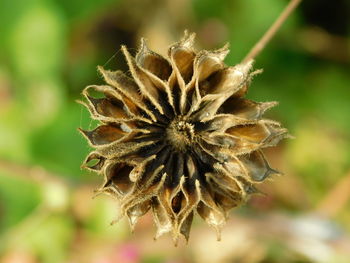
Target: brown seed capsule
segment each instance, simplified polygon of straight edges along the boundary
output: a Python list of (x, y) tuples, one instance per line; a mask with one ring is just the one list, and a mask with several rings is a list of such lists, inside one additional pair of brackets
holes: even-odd
[[(136, 224), (138, 218), (152, 210), (157, 230), (156, 238), (170, 231), (176, 243), (180, 234), (188, 240), (194, 212), (197, 212), (208, 224), (216, 229), (219, 237), (221, 228), (225, 222), (229, 210), (245, 201), (248, 195), (255, 191), (254, 185), (277, 171), (270, 168), (261, 150), (266, 147), (274, 146), (287, 135), (287, 130), (280, 127), (279, 123), (261, 118), (264, 112), (275, 105), (275, 102), (259, 103), (244, 98), (252, 76), (252, 62), (231, 67), (226, 66), (223, 61), (229, 51), (227, 46), (215, 51), (205, 51), (196, 52), (193, 48), (194, 34), (186, 34), (183, 39), (169, 48), (167, 59), (149, 50), (143, 39), (139, 51), (134, 59), (123, 45), (122, 49), (131, 72), (131, 78), (119, 71), (109, 71), (99, 67), (107, 85), (101, 86), (89, 86), (83, 90), (83, 95), (87, 101), (84, 105), (88, 108), (93, 118), (100, 121), (101, 125), (91, 131), (81, 131), (95, 150), (86, 157), (84, 166), (103, 175), (104, 181), (100, 191), (107, 193), (118, 199), (121, 205), (121, 214), (127, 216), (132, 227)], [(104, 98), (94, 98), (89, 95), (92, 90), (104, 94)], [(90, 166), (91, 160), (95, 160), (94, 164)]]

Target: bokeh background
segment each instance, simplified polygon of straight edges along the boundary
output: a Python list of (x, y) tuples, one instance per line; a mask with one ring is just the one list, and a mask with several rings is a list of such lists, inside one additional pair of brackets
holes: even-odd
[(125, 43), (135, 55), (141, 37), (146, 37), (151, 48), (165, 55), (168, 46), (182, 36), (184, 28), (197, 33), (197, 47), (209, 49), (218, 48), (228, 41), (232, 50), (225, 61), (229, 65), (238, 64), (287, 4), (285, 0), (56, 0), (0, 0), (0, 263), (109, 263), (164, 262), (168, 263), (281, 262), (350, 262), (350, 28), (350, 1), (305, 0), (256, 60), (256, 68), (264, 68), (264, 73), (255, 78), (247, 97), (259, 101), (279, 101), (280, 105), (269, 112), (268, 117), (281, 121), (296, 138), (267, 151), (272, 165), (285, 174), (264, 184), (259, 188), (267, 194), (252, 197), (246, 206), (234, 210), (222, 234), (222, 241), (217, 242), (215, 232), (199, 219), (195, 221), (188, 245), (181, 243), (176, 249), (169, 237), (165, 236), (154, 242), (153, 237), (155, 229), (150, 215), (143, 218), (132, 235), (125, 219), (110, 227), (117, 210), (114, 200), (104, 196), (93, 199), (93, 191), (101, 182), (101, 178), (79, 168), (89, 149), (86, 142), (77, 131), (77, 127), (90, 128), (95, 125), (90, 119), (87, 111), (75, 101), (84, 87), (90, 84), (102, 84), (102, 79), (95, 69), (98, 64), (107, 68), (127, 70), (119, 46)]

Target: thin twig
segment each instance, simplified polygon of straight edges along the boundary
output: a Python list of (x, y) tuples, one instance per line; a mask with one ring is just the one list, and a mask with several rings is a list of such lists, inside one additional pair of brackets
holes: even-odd
[(272, 38), (274, 36), (281, 26), (293, 11), (300, 3), (303, 0), (291, 0), (289, 3), (280, 15), (272, 25), (266, 32), (262, 37), (253, 47), (243, 60), (242, 63), (245, 63), (252, 59), (254, 59), (263, 49), (266, 45)]

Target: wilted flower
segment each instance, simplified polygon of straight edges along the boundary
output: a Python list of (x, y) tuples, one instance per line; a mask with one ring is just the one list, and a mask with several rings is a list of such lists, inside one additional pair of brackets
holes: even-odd
[[(135, 58), (130, 55), (125, 46), (121, 47), (131, 72), (130, 77), (120, 71), (111, 71), (98, 67), (108, 85), (97, 86), (93, 85), (84, 89), (83, 94), (87, 101), (84, 105), (88, 108), (93, 118), (100, 121), (101, 125), (91, 131), (80, 130), (95, 150), (89, 154), (85, 161), (84, 166), (103, 175), (104, 181), (99, 191), (109, 194), (118, 199), (120, 203), (121, 215), (127, 215), (132, 228), (137, 220), (151, 209), (157, 229), (156, 238), (170, 231), (176, 243), (180, 233), (188, 240), (193, 217), (196, 212), (210, 225), (216, 229), (219, 237), (221, 228), (224, 224), (229, 210), (245, 201), (248, 195), (256, 191), (254, 186), (276, 171), (270, 168), (261, 150), (266, 147), (274, 146), (283, 138), (287, 136), (287, 131), (274, 121), (262, 119), (263, 113), (277, 102), (258, 103), (244, 98), (252, 77), (257, 72), (251, 72), (252, 62), (229, 67), (222, 62), (229, 51), (226, 46), (218, 50), (196, 52), (193, 47), (194, 34), (186, 34), (183, 39), (169, 48), (167, 59), (149, 50), (143, 39), (140, 49)], [(91, 91), (104, 94), (102, 98), (91, 97)]]

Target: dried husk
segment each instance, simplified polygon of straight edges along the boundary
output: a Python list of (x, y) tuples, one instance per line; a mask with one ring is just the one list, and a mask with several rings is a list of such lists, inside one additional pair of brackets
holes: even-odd
[[(198, 213), (208, 224), (216, 229), (220, 239), (220, 231), (227, 218), (229, 210), (245, 202), (249, 195), (257, 191), (255, 185), (260, 183), (270, 176), (279, 172), (270, 167), (262, 152), (262, 148), (274, 146), (282, 139), (288, 136), (287, 130), (274, 121), (263, 119), (264, 112), (277, 104), (276, 102), (255, 102), (244, 98), (253, 76), (258, 72), (252, 72), (252, 61), (231, 67), (225, 65), (223, 61), (229, 51), (227, 45), (218, 50), (196, 52), (193, 47), (194, 34), (185, 33), (183, 39), (169, 48), (167, 59), (153, 52), (146, 45), (145, 40), (141, 40), (141, 46), (135, 58), (128, 51), (124, 45), (122, 49), (131, 73), (130, 77), (120, 71), (111, 71), (98, 67), (107, 85), (98, 86), (94, 85), (86, 87), (83, 92), (86, 102), (82, 102), (89, 110), (92, 118), (100, 121), (100, 125), (92, 131), (80, 130), (94, 149), (85, 160), (83, 166), (102, 175), (105, 180), (98, 191), (109, 194), (118, 199), (121, 209), (121, 215), (127, 216), (133, 229), (139, 218), (151, 209), (157, 229), (155, 239), (170, 231), (176, 244), (180, 234), (188, 240), (194, 214)], [(95, 98), (90, 95), (92, 90), (104, 94), (104, 98)]]

